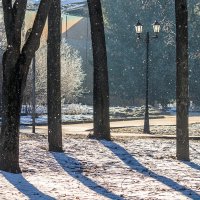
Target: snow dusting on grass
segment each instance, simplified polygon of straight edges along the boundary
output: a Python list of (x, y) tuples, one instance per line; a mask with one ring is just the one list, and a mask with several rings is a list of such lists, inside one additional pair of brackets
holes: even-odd
[[(152, 135), (176, 135), (176, 126), (174, 125), (153, 125), (155, 126), (150, 126), (150, 130)], [(112, 133), (128, 133), (143, 134), (143, 126), (138, 126), (136, 127), (128, 127), (116, 128), (112, 128), (111, 127)], [(200, 123), (192, 123), (194, 124), (189, 124), (189, 135), (192, 136), (200, 136)]]
[[(90, 121), (90, 123), (93, 119), (93, 107), (91, 106), (79, 104), (64, 104), (62, 107), (62, 121), (63, 123), (72, 122), (86, 122)], [(114, 120), (125, 119), (129, 119), (127, 120), (134, 119), (143, 118), (144, 116), (145, 108), (144, 106), (138, 107), (132, 106), (128, 106), (126, 107), (110, 107), (110, 119), (116, 119)], [(47, 116), (47, 108), (43, 106), (37, 106), (36, 113), (37, 113), (36, 122), (37, 125), (47, 124), (48, 117)], [(20, 121), (21, 125), (31, 125), (32, 123), (32, 117), (30, 112), (29, 115), (25, 115), (25, 105), (23, 108), (23, 114), (20, 118)], [(151, 119), (152, 118), (162, 118), (161, 111), (158, 109), (153, 108), (152, 106), (149, 106), (149, 111)]]
[(31, 138), (21, 139), (20, 152), (20, 163), (23, 173), (19, 175), (15, 175), (3, 172), (0, 172), (0, 195), (1, 199), (31, 199), (35, 200), (46, 199), (72, 200), (77, 199), (85, 200), (124, 199), (130, 200), (139, 199), (178, 199), (200, 199), (200, 160), (199, 141), (191, 141), (191, 162), (180, 162), (175, 159), (175, 142), (171, 140), (140, 139), (128, 140), (124, 138), (117, 141), (99, 141), (87, 139), (73, 139), (73, 137), (64, 139), (64, 153), (56, 153), (48, 152), (47, 147), (47, 140), (40, 137), (35, 139)]

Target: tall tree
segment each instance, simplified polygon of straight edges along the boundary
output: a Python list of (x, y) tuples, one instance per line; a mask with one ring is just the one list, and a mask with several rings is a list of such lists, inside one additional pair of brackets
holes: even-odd
[(53, 0), (51, 6), (48, 17), (48, 43), (47, 66), (47, 90), (48, 112), (48, 134), (49, 150), (52, 151), (62, 151), (62, 138), (61, 115), (61, 84), (60, 79), (61, 81), (60, 62), (60, 54), (61, 32), (61, 9), (60, 0)]
[(26, 42), (22, 47), (21, 42), (21, 35), (22, 25), (24, 21), (25, 15), (26, 10), (27, 0), (15, 0), (14, 2), (11, 0), (2, 0), (3, 7), (5, 28), (6, 32), (7, 44), (7, 48), (4, 53), (2, 62), (3, 64), (3, 68), (2, 105), (3, 112), (2, 113), (2, 126), (0, 136), (0, 169), (3, 170), (14, 173), (20, 173), (21, 171), (19, 165), (19, 134), (20, 114), (22, 102), (23, 93), (25, 88), (27, 76), (29, 69), (30, 64), (36, 50), (39, 48), (40, 38), (45, 24), (49, 9), (50, 9), (51, 0), (41, 0), (35, 20), (33, 25), (32, 30)]
[(94, 76), (93, 83), (93, 106), (94, 130), (93, 137), (99, 139), (103, 139), (110, 140), (110, 134), (109, 111), (109, 93), (108, 76), (107, 57), (105, 37), (104, 28), (104, 24), (101, 4), (101, 0), (88, 0), (89, 16), (90, 16), (91, 32), (92, 41), (93, 55)]
[(176, 0), (175, 2), (176, 24), (176, 58), (177, 72), (176, 76), (177, 76), (176, 88), (177, 120), (176, 130), (177, 140), (177, 149), (176, 153), (178, 161), (179, 160), (189, 160), (189, 144), (188, 121), (188, 108), (189, 104), (188, 91), (188, 17), (187, 4), (187, 0)]

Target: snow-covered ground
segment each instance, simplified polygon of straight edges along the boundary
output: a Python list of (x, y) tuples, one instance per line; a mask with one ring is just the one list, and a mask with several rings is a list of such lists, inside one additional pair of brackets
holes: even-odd
[(182, 162), (178, 161), (174, 158), (175, 152), (175, 142), (171, 140), (153, 140), (149, 139), (119, 140), (116, 142), (111, 142), (82, 139), (65, 138), (64, 143), (64, 153), (51, 153), (47, 151), (47, 139), (38, 138), (33, 140), (29, 138), (28, 140), (22, 139), (20, 147), (20, 163), (23, 173), (19, 175), (15, 175), (3, 172), (0, 172), (0, 200), (24, 199), (41, 200), (47, 199), (70, 200), (86, 200), (125, 199), (129, 200), (140, 199), (164, 199), (168, 200), (193, 199), (200, 199), (200, 142), (191, 141), (191, 162)]
[[(152, 135), (166, 135), (170, 136), (171, 135), (175, 135), (176, 133), (176, 126), (174, 125), (150, 125), (150, 130)], [(143, 128), (145, 127), (141, 126), (130, 127), (126, 126), (128, 127), (116, 128), (111, 128), (112, 132), (115, 133), (128, 133), (143, 134)], [(200, 123), (198, 122), (190, 124), (189, 125), (189, 135), (192, 136), (200, 136)]]
[[(66, 104), (62, 105), (62, 121), (63, 123), (70, 122), (86, 122), (90, 121), (90, 123), (93, 119), (93, 107), (91, 106), (79, 104)], [(143, 119), (144, 117), (145, 107), (143, 106), (139, 107), (133, 106), (120, 107), (118, 106), (116, 107), (110, 107), (110, 119), (115, 119), (119, 120), (120, 119), (124, 120), (139, 119)], [(44, 106), (38, 106), (37, 104), (36, 109), (36, 124), (40, 125), (44, 124), (43, 125), (47, 124), (47, 108)], [(31, 125), (32, 123), (31, 108), (27, 108), (24, 104), (22, 107), (21, 125)], [(164, 116), (162, 110), (149, 106), (149, 114), (151, 119), (154, 118), (160, 118), (164, 117)], [(191, 115), (189, 116), (199, 116), (200, 112), (193, 112), (189, 114)], [(170, 113), (173, 117), (176, 113)], [(27, 116), (26, 114), (26, 110), (29, 110)]]
[[(93, 108), (92, 106), (77, 104), (69, 104), (67, 105), (63, 105), (62, 108), (62, 121), (63, 123), (68, 122), (92, 121), (93, 119)], [(143, 118), (145, 110), (144, 106), (139, 107), (133, 106), (128, 106), (126, 107), (110, 107), (110, 119), (130, 119)], [(46, 112), (47, 114), (47, 108), (42, 106), (37, 106), (36, 112), (38, 116), (36, 119), (36, 123), (39, 124), (47, 124), (47, 117)], [(31, 125), (32, 123), (32, 119), (31, 115), (25, 115), (26, 116), (21, 116), (21, 124), (26, 125)], [(149, 109), (150, 117), (159, 117), (157, 116), (161, 114), (161, 111), (150, 106)], [(22, 113), (24, 114), (25, 106), (23, 106)]]
[[(89, 115), (78, 114), (80, 115), (62, 115), (62, 120), (63, 124), (65, 122), (74, 122), (87, 121), (91, 121), (93, 118), (93, 116), (88, 114)], [(29, 116), (22, 116), (20, 117), (20, 121), (22, 125), (31, 125), (32, 123), (32, 116), (28, 115)], [(36, 124), (40, 125), (43, 124), (47, 124), (47, 115), (40, 115), (40, 116), (36, 118)]]

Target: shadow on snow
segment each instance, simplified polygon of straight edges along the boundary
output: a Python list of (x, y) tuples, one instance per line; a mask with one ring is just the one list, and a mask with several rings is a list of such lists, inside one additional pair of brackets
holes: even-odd
[(25, 179), (22, 175), (23, 174), (14, 174), (1, 171), (0, 172), (15, 188), (16, 188), (22, 193), (27, 196), (30, 200), (54, 200), (56, 199), (52, 197), (45, 194), (40, 191), (34, 186)]
[(183, 163), (194, 169), (199, 170), (200, 170), (200, 166), (197, 164), (193, 162), (183, 161), (182, 160)]
[(82, 183), (85, 186), (97, 193), (101, 195), (110, 199), (117, 200), (121, 200), (125, 199), (109, 191), (105, 188), (99, 185), (95, 182), (89, 178), (83, 175), (82, 172), (83, 172), (82, 165), (80, 162), (73, 158), (69, 156), (64, 153), (56, 153), (52, 152), (52, 154), (56, 160), (65, 171), (71, 176)]
[[(183, 195), (192, 199), (200, 199), (200, 195), (194, 191), (190, 189), (183, 186), (169, 178), (157, 174), (141, 164), (130, 154), (121, 146), (113, 142), (101, 141), (102, 144), (111, 151), (128, 166), (134, 170), (140, 173), (153, 178), (158, 181), (183, 194)], [(83, 175), (82, 165), (80, 162), (64, 153), (56, 153), (52, 152), (52, 154), (56, 160), (65, 171), (71, 176), (77, 180), (90, 189), (99, 194), (108, 198), (116, 200), (123, 200), (124, 198), (117, 195), (109, 191), (105, 188), (99, 185), (95, 182), (89, 178)], [(39, 199), (48, 200), (54, 200), (56, 199), (43, 193), (30, 183), (20, 174), (13, 174), (1, 171), (0, 172), (15, 188), (16, 188), (22, 193), (27, 196), (31, 200)], [(195, 163), (191, 162), (182, 162), (192, 168), (197, 169), (195, 170), (200, 170), (200, 166)]]
[[(153, 178), (158, 181), (183, 194), (183, 195), (192, 199), (200, 199), (200, 195), (196, 192), (188, 188), (183, 186), (171, 179), (161, 175), (157, 174), (141, 164), (121, 146), (113, 142), (107, 141), (101, 141), (102, 144), (111, 151), (128, 166), (132, 168), (134, 170), (140, 173)], [(194, 163), (189, 166), (197, 167), (197, 165), (194, 165)], [(189, 163), (188, 161), (187, 165)], [(199, 165), (198, 168), (199, 170)]]

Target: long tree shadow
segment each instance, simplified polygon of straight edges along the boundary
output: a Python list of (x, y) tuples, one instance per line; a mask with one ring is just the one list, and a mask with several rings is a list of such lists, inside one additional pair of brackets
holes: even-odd
[(22, 193), (26, 196), (31, 200), (54, 200), (56, 199), (52, 197), (45, 194), (40, 191), (34, 186), (30, 183), (20, 174), (13, 174), (1, 171), (0, 173), (16, 188)]
[(65, 171), (71, 176), (82, 183), (84, 185), (95, 192), (101, 195), (110, 199), (117, 200), (124, 200), (124, 198), (119, 196), (115, 194), (103, 187), (99, 185), (95, 182), (82, 174), (83, 170), (82, 164), (80, 162), (73, 158), (69, 156), (64, 153), (56, 153), (52, 152), (52, 154), (56, 160)]
[(183, 161), (183, 163), (194, 169), (199, 170), (200, 170), (200, 166), (197, 164), (193, 162)]
[(144, 166), (131, 155), (122, 147), (119, 145), (113, 142), (107, 141), (101, 141), (102, 144), (111, 151), (120, 159), (127, 165), (133, 169), (134, 170), (140, 173), (153, 178), (158, 181), (181, 193), (185, 196), (190, 198), (191, 199), (200, 199), (200, 194), (186, 187), (181, 185), (173, 180), (167, 177), (157, 174), (146, 167)]

